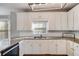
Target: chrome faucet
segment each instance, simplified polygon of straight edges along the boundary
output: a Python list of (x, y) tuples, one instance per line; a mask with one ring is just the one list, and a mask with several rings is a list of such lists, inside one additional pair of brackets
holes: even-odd
[(46, 38), (45, 36), (44, 38), (42, 34), (38, 36), (34, 36), (34, 39), (38, 38), (42, 39), (43, 38), (47, 39)]

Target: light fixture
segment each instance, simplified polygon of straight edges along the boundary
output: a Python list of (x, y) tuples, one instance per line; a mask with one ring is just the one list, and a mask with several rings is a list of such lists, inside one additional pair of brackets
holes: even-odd
[(28, 5), (31, 7), (32, 11), (36, 11), (49, 10), (53, 10), (62, 9), (65, 3), (62, 3), (58, 4), (58, 5), (57, 7), (56, 3), (32, 3)]

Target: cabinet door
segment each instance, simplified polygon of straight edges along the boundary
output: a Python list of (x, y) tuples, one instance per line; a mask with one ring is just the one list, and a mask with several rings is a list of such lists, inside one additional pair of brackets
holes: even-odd
[(56, 40), (48, 40), (49, 44), (48, 42), (48, 50), (49, 54), (56, 54)]
[(77, 5), (77, 6), (73, 8), (74, 14), (74, 30), (79, 30), (79, 5)]
[(19, 51), (21, 56), (23, 56), (23, 54), (32, 54), (33, 50), (32, 52), (32, 41), (34, 40), (24, 40), (19, 43), (19, 48), (20, 50)]
[(61, 14), (61, 21), (60, 19), (61, 23), (61, 30), (67, 30), (67, 14), (68, 13), (64, 12), (62, 13)]
[(17, 13), (17, 30), (23, 30), (23, 25), (24, 27), (23, 20), (23, 15), (21, 13)]
[(61, 30), (61, 24), (62, 26), (61, 21), (61, 13), (56, 13), (55, 16), (55, 27), (56, 25), (55, 30)]
[(79, 11), (74, 11), (74, 30), (79, 30)]
[(29, 17), (29, 13), (17, 13), (17, 30), (31, 30), (31, 21)]
[(74, 14), (73, 10), (70, 10), (68, 13), (68, 30), (73, 30), (74, 28)]
[(48, 14), (50, 13), (44, 12), (28, 12), (30, 13), (30, 17), (32, 21), (47, 21), (48, 19)]
[(41, 43), (41, 54), (48, 54), (48, 40), (42, 40), (40, 41)]
[(33, 40), (32, 45), (32, 53), (35, 54), (41, 54), (41, 44), (40, 40)]
[(57, 54), (67, 54), (66, 51), (66, 40), (57, 40), (57, 47), (56, 45), (57, 49)]
[(48, 19), (49, 23), (49, 30), (66, 30), (67, 28), (67, 13), (65, 12), (56, 12), (54, 13), (50, 13), (49, 16), (49, 21)]
[(48, 28), (49, 26), (49, 30), (55, 30), (56, 26), (54, 25), (56, 24), (55, 21), (56, 23), (55, 17), (55, 13), (50, 13), (49, 15), (48, 26), (49, 24)]
[(73, 41), (67, 40), (67, 53), (69, 56), (73, 56), (74, 54), (74, 42)]

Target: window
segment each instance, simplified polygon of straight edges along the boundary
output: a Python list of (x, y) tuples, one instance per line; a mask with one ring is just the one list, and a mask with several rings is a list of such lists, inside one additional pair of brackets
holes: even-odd
[(3, 21), (0, 21), (0, 39), (4, 39), (8, 38), (8, 26), (7, 22)]
[(33, 34), (46, 34), (47, 30), (47, 21), (33, 21), (32, 26)]

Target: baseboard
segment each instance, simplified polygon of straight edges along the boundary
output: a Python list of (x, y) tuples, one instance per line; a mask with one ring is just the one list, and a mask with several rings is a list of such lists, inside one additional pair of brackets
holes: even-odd
[(66, 54), (25, 54), (22, 56), (69, 56)]

